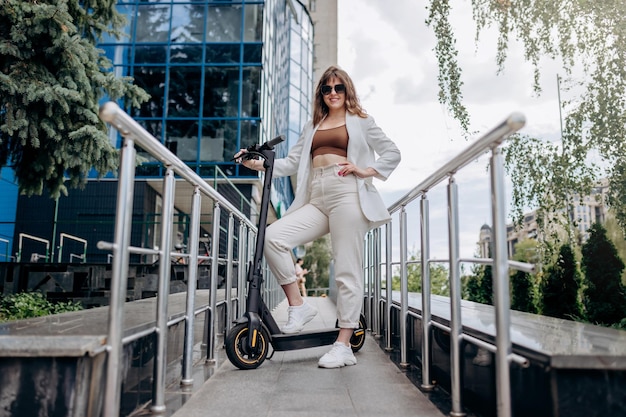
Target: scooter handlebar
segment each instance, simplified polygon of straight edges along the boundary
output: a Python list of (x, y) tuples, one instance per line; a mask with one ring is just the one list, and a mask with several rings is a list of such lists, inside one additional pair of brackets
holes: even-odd
[(268, 141), (261, 145), (256, 144), (249, 146), (246, 150), (247, 152), (237, 157), (232, 158), (233, 161), (240, 159), (246, 160), (253, 159), (256, 157), (264, 157), (261, 152), (265, 150), (272, 150), (275, 146), (279, 144), (285, 140), (285, 135), (280, 135)]
[(281, 143), (285, 140), (285, 136), (284, 135), (280, 135), (263, 144), (260, 149), (262, 150), (265, 149), (273, 149), (273, 147)]

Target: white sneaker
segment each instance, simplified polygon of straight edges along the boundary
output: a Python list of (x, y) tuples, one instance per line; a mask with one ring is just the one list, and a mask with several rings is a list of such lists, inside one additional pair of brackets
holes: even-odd
[(309, 322), (318, 314), (317, 310), (305, 301), (302, 305), (298, 306), (288, 306), (288, 320), (284, 327), (282, 328), (282, 332), (286, 334), (291, 334), (300, 332), (308, 322)]
[(340, 342), (335, 342), (332, 349), (329, 352), (322, 356), (318, 362), (318, 367), (325, 368), (339, 368), (345, 366), (355, 365), (357, 362), (357, 360), (353, 353), (351, 348)]

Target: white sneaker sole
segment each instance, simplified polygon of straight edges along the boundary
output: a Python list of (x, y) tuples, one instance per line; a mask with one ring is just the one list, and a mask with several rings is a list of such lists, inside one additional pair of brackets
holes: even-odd
[(318, 367), (320, 368), (333, 369), (340, 368), (346, 366), (352, 366), (357, 364), (356, 357), (353, 362), (352, 360), (346, 362), (340, 363), (324, 363), (318, 362)]

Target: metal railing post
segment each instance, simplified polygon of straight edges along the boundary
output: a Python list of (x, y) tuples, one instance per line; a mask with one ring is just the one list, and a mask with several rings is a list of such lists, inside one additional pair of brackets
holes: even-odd
[(237, 302), (236, 317), (241, 317), (243, 314), (243, 310), (240, 306), (243, 304), (241, 295), (244, 282), (246, 262), (245, 249), (246, 251), (246, 241), (243, 236), (247, 236), (247, 228), (243, 223), (239, 223), (239, 239), (237, 242), (237, 289), (237, 296), (236, 298)]
[(420, 218), (421, 240), (421, 258), (422, 280), (422, 339), (421, 358), (422, 378), (421, 389), (428, 391), (432, 390), (434, 386), (431, 382), (430, 370), (431, 360), (431, 296), (430, 261), (429, 201), (424, 193), (420, 202)]
[(452, 175), (449, 179), (448, 192), (449, 258), (450, 307), (451, 311), (450, 330), (450, 361), (452, 409), (449, 415), (457, 417), (466, 415), (462, 410), (461, 391), (461, 346), (462, 340), (460, 272), (459, 257), (459, 236), (458, 213), (458, 187)]
[(193, 362), (194, 331), (195, 315), (195, 298), (197, 285), (198, 269), (198, 258), (200, 230), (201, 195), (198, 187), (196, 185), (192, 197), (192, 205), (190, 218), (189, 254), (188, 262), (187, 266), (188, 272), (186, 300), (186, 311), (184, 349), (183, 356), (181, 385), (185, 386), (193, 384), (192, 372)]
[(165, 393), (167, 354), (168, 304), (171, 269), (171, 252), (175, 187), (175, 180), (174, 171), (168, 166), (163, 182), (163, 212), (161, 222), (161, 238), (159, 252), (159, 277), (157, 299), (156, 332), (156, 352), (154, 366), (153, 395), (151, 411), (157, 413), (163, 412), (165, 408)]
[(246, 225), (241, 222), (239, 228), (238, 251), (238, 263), (237, 286), (237, 316), (242, 317), (245, 311), (245, 306), (243, 294), (246, 277), (247, 257), (247, 238), (248, 234)]
[(117, 194), (116, 215), (112, 263), (110, 303), (108, 311), (108, 334), (107, 338), (108, 352), (104, 398), (103, 403), (103, 417), (117, 417), (119, 413), (121, 397), (121, 379), (125, 365), (123, 361), (123, 347), (122, 343), (124, 319), (124, 306), (126, 295), (128, 276), (129, 251), (132, 220), (136, 152), (133, 140), (126, 137), (122, 145)]
[(216, 308), (217, 310), (217, 292), (218, 270), (218, 265), (220, 238), (220, 219), (221, 211), (220, 204), (216, 203), (213, 210), (212, 229), (211, 262), (210, 285), (210, 298), (209, 305), (210, 315), (209, 332), (208, 349), (206, 361), (213, 364), (215, 361), (215, 348), (217, 341), (216, 323), (217, 319)]
[(401, 284), (400, 334), (401, 344), (401, 353), (400, 366), (407, 367), (410, 365), (407, 359), (407, 352), (408, 348), (407, 343), (407, 331), (408, 309), (408, 287), (407, 264), (407, 218), (406, 207), (403, 206), (400, 213), (400, 256), (401, 272), (400, 276)]
[(392, 222), (386, 223), (385, 250), (385, 274), (386, 286), (385, 321), (386, 339), (385, 350), (389, 351), (393, 350), (392, 343), (391, 325), (392, 297), (392, 226)]
[(371, 249), (372, 232), (370, 231), (365, 235), (366, 243), (363, 248), (363, 279), (365, 279), (365, 297), (366, 301), (365, 308), (365, 314), (367, 318), (368, 325), (370, 330), (373, 330), (372, 323), (373, 325), (372, 314), (372, 272), (372, 247)]
[(496, 352), (495, 356), (496, 368), (497, 412), (498, 417), (511, 417), (511, 395), (509, 361), (512, 351), (510, 335), (510, 307), (508, 273), (507, 239), (506, 234), (504, 178), (502, 156), (501, 149), (493, 149), (491, 161), (492, 213), (494, 243), (493, 248), (493, 281), (496, 328)]
[(225, 318), (224, 329), (225, 335), (230, 330), (232, 318), (232, 300), (231, 302), (232, 286), (233, 250), (234, 250), (234, 218), (231, 212), (228, 219), (227, 252), (226, 278), (225, 283)]
[(373, 231), (372, 246), (372, 259), (373, 297), (373, 312), (371, 329), (372, 328), (373, 335), (379, 338), (381, 330), (380, 321), (380, 311), (381, 289), (381, 274), (380, 267), (381, 269), (380, 258), (380, 228), (375, 228)]

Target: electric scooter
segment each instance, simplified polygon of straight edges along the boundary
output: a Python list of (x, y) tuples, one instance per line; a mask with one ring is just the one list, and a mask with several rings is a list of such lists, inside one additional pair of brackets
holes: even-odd
[[(334, 344), (339, 332), (337, 323), (335, 328), (305, 331), (295, 334), (283, 334), (276, 323), (264, 301), (261, 294), (261, 287), (263, 280), (262, 262), (266, 227), (275, 154), (274, 147), (286, 139), (281, 135), (261, 145), (256, 144), (246, 148), (247, 152), (240, 156), (243, 159), (261, 158), (265, 169), (262, 197), (258, 226), (258, 232), (253, 260), (248, 264), (247, 279), (248, 287), (246, 305), (246, 311), (243, 316), (235, 320), (235, 324), (227, 334), (225, 338), (225, 348), (227, 356), (233, 365), (242, 370), (258, 368), (268, 357), (270, 344), (274, 351), (287, 351)], [(360, 350), (364, 344), (366, 324), (365, 317), (361, 314), (358, 327), (354, 331), (350, 341), (353, 352)]]

